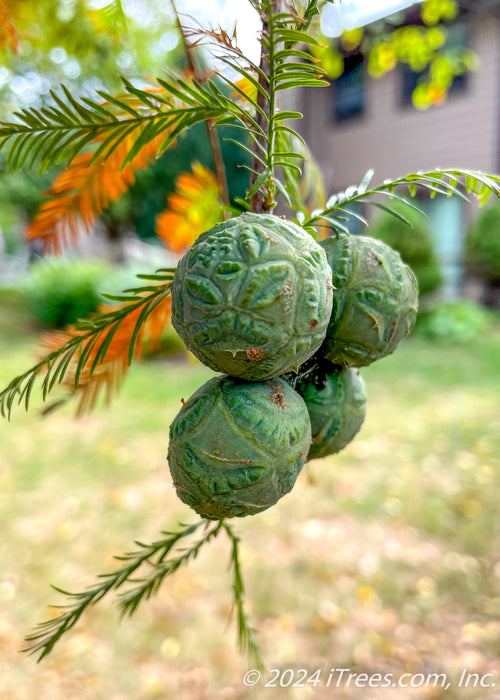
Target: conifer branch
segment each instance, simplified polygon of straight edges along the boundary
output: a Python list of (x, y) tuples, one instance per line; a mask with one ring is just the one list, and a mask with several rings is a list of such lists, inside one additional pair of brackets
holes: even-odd
[[(299, 48), (302, 43), (317, 45), (317, 41), (307, 33), (311, 20), (318, 11), (318, 0), (310, 0), (303, 16), (299, 16), (290, 6), (287, 11), (283, 11), (283, 0), (251, 0), (251, 4), (260, 14), (262, 20), (261, 57), (256, 79), (251, 80), (257, 91), (255, 105), (257, 130), (265, 133), (264, 137), (258, 133), (254, 138), (254, 155), (251, 170), (251, 183), (247, 198), (251, 200), (252, 211), (259, 213), (273, 211), (275, 204), (275, 195), (280, 192), (290, 204), (286, 189), (275, 173), (278, 166), (284, 171), (290, 171), (300, 178), (303, 155), (291, 149), (282, 150), (283, 144), (291, 144), (279, 138), (280, 133), (287, 133), (300, 140), (299, 135), (290, 127), (284, 124), (285, 119), (302, 119), (302, 112), (280, 111), (278, 101), (279, 92), (292, 88), (312, 86), (319, 87), (329, 85), (322, 77), (322, 70), (313, 57)], [(260, 156), (263, 151), (266, 157)]]
[[(203, 536), (190, 547), (185, 549), (176, 557), (165, 561), (167, 555), (176, 543), (186, 535), (183, 531), (172, 535), (171, 546), (165, 547), (160, 556), (153, 562), (149, 556), (148, 562), (153, 568), (152, 573), (139, 579), (127, 579), (137, 585), (120, 595), (119, 607), (123, 616), (132, 615), (144, 599), (148, 600), (157, 593), (164, 579), (172, 575), (183, 565), (196, 558), (201, 548), (217, 536), (223, 526), (222, 521), (209, 528), (210, 521), (206, 520)], [(193, 526), (192, 532), (197, 526)]]
[[(7, 169), (14, 170), (27, 166), (31, 168), (38, 164), (39, 173), (57, 164), (70, 162), (89, 144), (100, 141), (99, 147), (94, 151), (91, 163), (100, 158), (107, 159), (126, 138), (133, 136), (134, 146), (128, 151), (123, 167), (133, 159), (145, 145), (160, 135), (165, 135), (158, 153), (163, 153), (175, 140), (178, 134), (200, 122), (209, 120), (231, 119), (235, 110), (241, 117), (241, 110), (209, 83), (206, 87), (175, 77), (167, 80), (158, 79), (158, 84), (163, 90), (152, 95), (150, 91), (141, 90), (124, 79), (125, 95), (118, 98), (103, 92), (97, 93), (104, 101), (93, 101), (86, 98), (77, 101), (66, 87), (62, 86), (64, 99), (51, 92), (55, 105), (48, 107), (23, 109), (13, 115), (19, 120), (15, 122), (0, 122), (0, 151), (8, 147)], [(132, 97), (137, 104), (131, 105)]]
[[(75, 387), (75, 376), (78, 369), (78, 355), (74, 356), (66, 369), (64, 377), (60, 383), (68, 390), (66, 394), (50, 404), (46, 404), (41, 411), (42, 415), (47, 415), (73, 398), (79, 398), (75, 416), (80, 417), (93, 409), (100, 394), (104, 391), (107, 404), (119, 389), (130, 367), (130, 347), (137, 323), (143, 309), (139, 307), (124, 319), (117, 330), (113, 332), (111, 341), (103, 354), (103, 340), (98, 340), (92, 348), (85, 366), (81, 372), (78, 381), (78, 386)], [(162, 336), (170, 320), (171, 312), (170, 297), (166, 297), (152, 308), (137, 334), (134, 352), (134, 357), (143, 357), (145, 353), (153, 353), (161, 347)], [(79, 332), (71, 329), (64, 331), (56, 331), (45, 335), (39, 343), (40, 355), (44, 356), (59, 348)]]
[(133, 314), (138, 314), (130, 339), (128, 349), (128, 365), (132, 362), (140, 332), (145, 322), (154, 311), (170, 294), (174, 270), (161, 270), (154, 276), (147, 276), (157, 284), (137, 288), (121, 295), (104, 295), (112, 301), (117, 301), (121, 304), (117, 309), (96, 314), (88, 319), (78, 322), (74, 327), (74, 334), (65, 342), (47, 355), (38, 363), (21, 375), (12, 380), (6, 388), (0, 392), (0, 413), (5, 417), (10, 418), (15, 400), (19, 404), (24, 400), (25, 407), (28, 409), (32, 391), (38, 378), (44, 373), (44, 378), (41, 386), (43, 401), (64, 378), (74, 359), (76, 363), (74, 370), (74, 388), (78, 387), (85, 370), (86, 378), (91, 377), (96, 368), (104, 361), (113, 339), (125, 321)]
[[(82, 592), (72, 593), (54, 586), (55, 590), (70, 598), (74, 602), (60, 606), (52, 606), (64, 610), (57, 618), (40, 623), (35, 631), (25, 639), (32, 643), (22, 651), (32, 654), (39, 654), (38, 662), (48, 655), (63, 635), (76, 625), (86, 610), (101, 600), (110, 592), (131, 581), (134, 573), (146, 562), (167, 568), (169, 563), (162, 564), (170, 552), (180, 541), (196, 532), (203, 525), (205, 529), (205, 535), (195, 546), (187, 550), (174, 560), (176, 568), (163, 574), (172, 573), (197, 554), (202, 545), (217, 534), (221, 527), (221, 522), (209, 529), (210, 521), (202, 519), (191, 525), (183, 525), (181, 530), (176, 533), (164, 532), (166, 537), (149, 545), (136, 541), (139, 550), (115, 557), (118, 561), (123, 561), (124, 565), (113, 572), (100, 575), (101, 580)], [(145, 589), (142, 595), (135, 594), (130, 604), (121, 605), (123, 613), (132, 614), (144, 595), (148, 598), (157, 588), (153, 590)]]
[[(123, 163), (134, 144), (134, 137), (127, 137), (107, 159), (93, 160), (92, 153), (86, 153), (78, 156), (60, 173), (56, 177), (50, 188), (44, 195), (47, 199), (42, 204), (38, 213), (25, 232), (25, 237), (28, 241), (41, 240), (45, 254), (60, 254), (65, 247), (71, 244), (76, 244), (80, 237), (89, 233), (98, 216), (131, 187), (135, 180), (136, 171), (146, 168), (153, 160), (162, 140), (161, 134), (143, 147), (131, 162), (122, 168)], [(95, 142), (96, 149), (100, 142)]]
[[(271, 110), (271, 106), (269, 97), (271, 60), (270, 59), (270, 47), (267, 42), (261, 41), (261, 55), (259, 67), (258, 82), (263, 89), (257, 92), (257, 104), (260, 109), (256, 114), (256, 121), (260, 129), (264, 130), (269, 129)], [(255, 188), (266, 168), (262, 166), (259, 155), (259, 150), (266, 152), (269, 138), (269, 133), (267, 139), (257, 135), (255, 140), (250, 187), (250, 192)], [(263, 189), (258, 186), (251, 200), (251, 210), (256, 213), (272, 212), (274, 203), (273, 199), (265, 196)], [(262, 37), (269, 37), (269, 24), (268, 17), (263, 11), (261, 15), (262, 23)], [(273, 0), (273, 8), (277, 9), (279, 0)]]
[(238, 638), (239, 648), (241, 653), (246, 655), (249, 659), (257, 668), (262, 669), (263, 665), (259, 646), (255, 638), (256, 634), (256, 630), (249, 625), (247, 613), (245, 609), (245, 592), (241, 569), (239, 550), (240, 539), (237, 537), (232, 528), (226, 521), (222, 521), (222, 526), (225, 530), (230, 540), (232, 546), (231, 551), (231, 558), (230, 562), (233, 570), (233, 589), (234, 609), (237, 618)]
[[(25, 638), (29, 644), (23, 651), (32, 655), (38, 654), (38, 662), (50, 653), (61, 638), (76, 625), (86, 611), (105, 597), (108, 593), (115, 591), (128, 584), (136, 584), (119, 595), (118, 606), (123, 616), (130, 616), (136, 611), (141, 603), (156, 594), (165, 578), (174, 574), (180, 567), (196, 558), (203, 547), (211, 541), (224, 529), (231, 543), (231, 556), (230, 560), (233, 571), (233, 589), (234, 609), (236, 613), (240, 651), (247, 656), (249, 661), (258, 668), (262, 669), (263, 665), (258, 644), (255, 639), (255, 630), (249, 626), (244, 600), (244, 586), (242, 577), (239, 553), (239, 540), (232, 528), (225, 520), (213, 521), (202, 519), (192, 525), (182, 525), (178, 532), (162, 532), (167, 537), (149, 544), (137, 541), (138, 550), (114, 557), (125, 564), (112, 572), (99, 575), (100, 580), (83, 591), (75, 594), (53, 585), (55, 590), (69, 598), (71, 602), (65, 605), (51, 606), (62, 610), (61, 614), (53, 619), (40, 623), (32, 634)], [(202, 527), (202, 536), (189, 547), (182, 549), (178, 555), (168, 558), (181, 541), (195, 534)], [(152, 573), (139, 578), (133, 578), (134, 574), (147, 564), (152, 568)]]
[[(399, 211), (391, 206), (392, 201), (401, 202), (411, 209), (420, 211), (419, 207), (411, 201), (419, 191), (424, 191), (432, 198), (439, 196), (456, 196), (469, 203), (468, 193), (474, 195), (481, 207), (485, 205), (493, 194), (500, 198), (500, 176), (477, 171), (453, 168), (454, 169), (439, 169), (411, 173), (399, 178), (385, 180), (382, 184), (372, 188), (369, 187), (374, 174), (373, 170), (368, 171), (359, 185), (349, 187), (345, 191), (334, 194), (328, 200), (325, 208), (313, 211), (309, 218), (302, 216), (299, 223), (306, 228), (311, 228), (325, 221), (333, 230), (349, 232), (344, 224), (352, 216), (359, 219), (364, 225), (369, 225), (355, 210), (348, 208), (354, 204), (367, 204), (392, 215), (410, 226), (409, 220)], [(378, 200), (381, 196), (383, 201)]]

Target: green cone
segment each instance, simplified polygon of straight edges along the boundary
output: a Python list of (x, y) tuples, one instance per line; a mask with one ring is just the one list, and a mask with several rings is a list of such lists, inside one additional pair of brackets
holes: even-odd
[(350, 443), (360, 429), (364, 421), (366, 412), (366, 388), (358, 370), (336, 368), (328, 363), (323, 363), (297, 383), (296, 389), (304, 399), (311, 419), (312, 439), (308, 459), (320, 458), (337, 453)]
[(332, 316), (321, 352), (333, 365), (362, 367), (393, 352), (401, 340), (410, 333), (415, 323), (418, 305), (418, 286), (415, 276), (409, 267), (403, 263), (399, 254), (384, 243), (368, 237), (342, 234), (322, 241), (321, 245), (325, 249), (332, 272), (334, 291)]
[(177, 267), (172, 288), (172, 322), (187, 347), (205, 364), (216, 371), (254, 381), (276, 376), (297, 367), (311, 356), (323, 342), (330, 317), (332, 301), (331, 273), (324, 251), (307, 232), (295, 224), (275, 216), (247, 213), (216, 226), (202, 235), (187, 252)]
[(311, 426), (306, 406), (302, 397), (283, 380), (277, 379), (260, 382), (248, 382), (228, 377), (217, 377), (204, 384), (184, 405), (171, 425), (168, 459), (173, 481), (179, 498), (203, 517), (213, 519), (240, 517), (257, 513), (270, 507), (293, 488), (298, 474), (306, 460), (311, 440)]

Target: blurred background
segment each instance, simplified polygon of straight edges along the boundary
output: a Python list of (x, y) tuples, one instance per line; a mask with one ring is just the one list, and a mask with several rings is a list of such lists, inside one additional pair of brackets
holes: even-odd
[[(340, 455), (306, 465), (293, 492), (270, 511), (234, 524), (241, 536), (249, 613), (259, 634), (268, 668), (351, 668), (365, 673), (444, 672), (457, 679), (464, 668), (479, 674), (493, 673), (500, 688), (500, 371), (500, 202), (490, 200), (484, 208), (456, 199), (416, 195), (427, 216), (411, 215), (413, 229), (388, 214), (370, 218), (369, 233), (397, 248), (418, 275), (422, 307), (413, 336), (392, 356), (363, 370), (369, 397), (367, 421), (358, 437)], [(165, 460), (169, 425), (182, 404), (211, 374), (185, 353), (174, 331), (167, 324), (159, 344), (144, 350), (109, 409), (101, 395), (64, 395), (64, 405), (44, 416), (35, 409), (0, 422), (0, 560), (0, 700), (224, 698), (228, 700), (260, 697), (261, 689), (245, 689), (240, 681), (248, 663), (238, 656), (232, 622), (227, 542), (215, 541), (187, 569), (179, 571), (133, 619), (120, 622), (111, 600), (100, 602), (40, 665), (18, 653), (34, 624), (58, 613), (47, 604), (62, 602), (49, 584), (79, 591), (114, 565), (113, 555), (132, 549), (132, 540), (152, 541), (162, 531), (195, 519), (176, 497)], [(323, 38), (320, 53), (331, 86), (290, 94), (289, 103), (305, 113), (301, 128), (315, 158), (306, 170), (303, 187), (311, 208), (375, 170), (374, 182), (440, 166), (500, 172), (500, 1), (357, 2), (328, 6), (317, 29)], [(88, 168), (88, 161), (73, 162), (65, 172), (10, 172), (0, 160), (0, 384), (2, 388), (60, 338), (71, 323), (104, 305), (103, 292), (116, 293), (135, 284), (135, 274), (174, 264), (187, 245), (220, 218), (222, 202), (206, 130), (194, 127), (157, 161), (146, 157), (122, 174), (118, 166)], [(119, 74), (142, 85), (163, 70), (187, 71), (186, 51), (171, 6), (159, 0), (128, 0), (122, 4), (79, 0), (0, 0), (0, 117), (8, 120), (17, 108), (52, 104), (49, 91), (64, 83), (74, 95), (95, 96), (96, 90), (120, 91)], [(215, 16), (229, 31), (236, 20), (240, 42), (254, 52), (257, 23), (245, 2), (185, 1), (178, 9), (207, 24)], [(498, 689), (452, 688), (334, 690), (338, 698), (500, 698)], [(236, 207), (249, 186), (239, 147), (225, 140), (221, 139), (231, 202)], [(270, 690), (276, 697), (327, 698), (333, 690), (309, 687)], [(57, 237), (68, 242), (59, 258), (48, 253), (46, 242)], [(197, 51), (198, 70), (209, 73), (214, 67), (208, 55)], [(354, 234), (363, 233), (354, 217), (349, 224)]]

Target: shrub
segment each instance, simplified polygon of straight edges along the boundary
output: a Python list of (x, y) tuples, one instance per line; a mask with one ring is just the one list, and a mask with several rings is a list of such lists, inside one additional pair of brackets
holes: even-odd
[(110, 273), (109, 268), (102, 263), (65, 259), (56, 260), (41, 260), (33, 265), (25, 288), (25, 293), (28, 310), (35, 320), (41, 324), (57, 328), (62, 328), (95, 311), (103, 300), (99, 290), (102, 286), (103, 281)]
[(466, 261), (469, 272), (490, 282), (500, 283), (500, 204), (495, 204), (482, 211), (477, 220), (469, 229), (466, 239)]
[(391, 208), (395, 210), (411, 223), (411, 227), (391, 214), (384, 214), (369, 228), (368, 235), (381, 240), (401, 253), (402, 260), (411, 267), (417, 278), (421, 295), (427, 294), (438, 289), (442, 282), (442, 278), (438, 260), (435, 252), (430, 230), (423, 215), (402, 204), (398, 205), (391, 204)]
[(419, 334), (432, 340), (441, 340), (450, 343), (464, 343), (477, 339), (480, 334), (486, 330), (490, 323), (490, 312), (472, 301), (462, 299), (456, 301), (438, 305), (432, 309), (421, 313), (418, 318), (415, 331)]

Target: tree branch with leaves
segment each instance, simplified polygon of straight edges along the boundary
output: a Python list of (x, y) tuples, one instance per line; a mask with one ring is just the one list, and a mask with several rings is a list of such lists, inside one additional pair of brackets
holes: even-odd
[[(168, 74), (145, 87), (124, 79), (121, 95), (100, 91), (95, 99), (77, 98), (66, 88), (51, 93), (52, 105), (19, 110), (11, 120), (0, 123), (0, 152), (6, 154), (8, 169), (35, 168), (41, 173), (55, 165), (68, 166), (55, 181), (35, 223), (28, 230), (29, 239), (42, 238), (48, 251), (57, 253), (91, 227), (97, 215), (131, 184), (136, 170), (167, 151), (186, 130), (199, 123), (206, 124), (211, 139), (218, 178), (223, 187), (219, 217), (240, 213), (229, 207), (216, 138), (217, 129), (225, 124), (235, 130), (235, 142), (252, 160), (249, 169), (250, 184), (242, 208), (269, 214), (280, 200), (292, 210), (292, 220), (318, 239), (325, 226), (335, 235), (348, 232), (346, 223), (352, 215), (368, 222), (350, 207), (361, 202), (406, 220), (399, 210), (399, 204), (418, 209), (413, 200), (422, 189), (434, 196), (476, 196), (483, 205), (492, 194), (500, 196), (500, 177), (458, 169), (414, 173), (370, 187), (372, 171), (360, 183), (330, 197), (323, 206), (311, 210), (305, 191), (303, 170), (311, 169), (309, 152), (298, 131), (289, 124), (302, 118), (301, 112), (280, 110), (279, 99), (284, 90), (328, 86), (317, 49), (322, 47), (311, 31), (323, 1), (248, 0), (262, 20), (261, 44), (262, 54), (258, 65), (242, 54), (234, 39), (221, 29), (181, 28), (192, 65), (191, 75)], [(43, 357), (32, 367), (11, 381), (0, 393), (0, 412), (10, 418), (15, 405), (23, 403), (28, 410), (34, 388), (39, 383), (43, 402), (62, 384), (82, 392), (81, 410), (93, 403), (98, 386), (106, 386), (110, 393), (140, 352), (142, 342), (158, 340), (169, 319), (170, 297), (175, 271), (168, 269), (138, 278), (146, 283), (109, 298), (117, 307), (104, 309), (45, 344)], [(127, 616), (158, 591), (162, 583), (183, 565), (196, 558), (200, 550), (223, 531), (230, 540), (234, 607), (241, 650), (260, 664), (259, 649), (245, 610), (239, 539), (227, 520), (201, 520), (148, 545), (137, 542), (139, 550), (117, 558), (124, 563), (116, 571), (102, 575), (99, 582), (80, 594), (56, 589), (71, 600), (58, 618), (45, 622), (29, 638), (29, 650), (43, 658), (80, 619), (85, 611), (109, 593), (127, 587), (118, 599), (121, 612)], [(233, 71), (202, 79), (190, 53), (195, 46), (216, 43), (219, 62)], [(110, 191), (97, 197), (92, 184), (96, 178), (110, 179)], [(195, 535), (199, 538), (185, 549), (180, 546)], [(145, 564), (148, 571), (137, 574)]]

